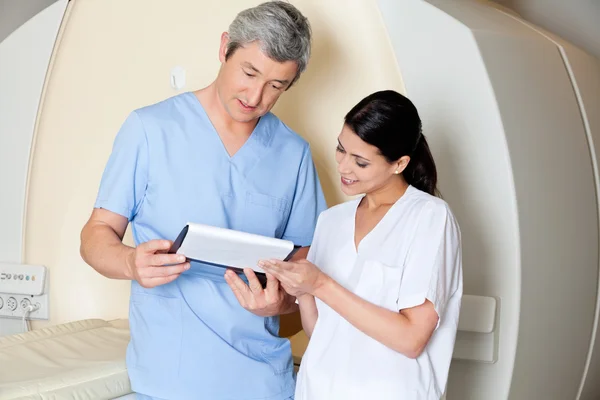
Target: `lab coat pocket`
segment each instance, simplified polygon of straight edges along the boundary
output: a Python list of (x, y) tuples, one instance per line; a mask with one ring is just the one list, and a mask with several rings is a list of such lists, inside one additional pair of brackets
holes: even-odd
[(288, 200), (256, 192), (247, 191), (246, 195), (245, 204), (245, 211), (242, 225), (244, 231), (271, 237), (281, 237), (287, 216), (288, 212)]
[(402, 276), (403, 266), (389, 265), (376, 260), (369, 260), (365, 262), (359, 281), (356, 286), (355, 294), (368, 301), (374, 304), (391, 310), (396, 311), (396, 303), (398, 290)]
[(181, 299), (136, 292), (132, 292), (130, 311), (130, 322), (131, 342), (129, 360), (132, 367), (143, 371), (151, 371), (156, 378), (167, 381), (178, 376), (181, 351), (182, 331)]

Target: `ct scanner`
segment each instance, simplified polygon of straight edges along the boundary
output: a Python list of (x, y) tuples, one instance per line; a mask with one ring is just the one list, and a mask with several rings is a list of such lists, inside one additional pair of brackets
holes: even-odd
[[(600, 398), (599, 251), (600, 60), (492, 3), (472, 0), (349, 0), (344, 2), (296, 0), (295, 4), (310, 18), (314, 33), (314, 52), (306, 75), (281, 100), (274, 112), (311, 142), (329, 206), (345, 200), (338, 188), (332, 150), (345, 111), (364, 95), (386, 87), (405, 92), (417, 105), (438, 167), (441, 193), (455, 212), (462, 228), (465, 295), (446, 399), (589, 400)], [(117, 128), (130, 110), (209, 83), (218, 69), (217, 49), (219, 37), (238, 11), (258, 1), (134, 0), (56, 0), (0, 40), (0, 272), (9, 266), (45, 265), (48, 272), (49, 319), (35, 321), (32, 332), (20, 333), (20, 320), (0, 319), (0, 399), (27, 398), (117, 398), (130, 392), (123, 360), (128, 338), (127, 315), (128, 284), (101, 278), (79, 259), (79, 232), (91, 209), (101, 174)], [(298, 363), (307, 339), (301, 332), (290, 338)]]

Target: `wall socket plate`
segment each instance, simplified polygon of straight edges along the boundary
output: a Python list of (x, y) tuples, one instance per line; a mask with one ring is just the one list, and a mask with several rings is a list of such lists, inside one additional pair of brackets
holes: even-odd
[(22, 319), (28, 304), (37, 305), (38, 309), (29, 313), (26, 319), (37, 320), (45, 320), (49, 319), (49, 295), (47, 270), (45, 266), (20, 264), (0, 263), (0, 318), (7, 318)]
[(49, 309), (48, 294), (38, 295), (40, 296), (10, 294), (0, 293), (0, 318), (7, 318), (22, 319), (24, 314), (24, 309), (28, 304), (37, 305), (40, 307), (38, 309), (28, 314), (27, 319), (34, 320), (45, 320), (49, 319)]

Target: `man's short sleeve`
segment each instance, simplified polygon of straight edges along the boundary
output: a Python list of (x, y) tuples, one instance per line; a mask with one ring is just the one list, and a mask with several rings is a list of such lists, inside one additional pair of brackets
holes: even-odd
[(292, 204), (289, 218), (282, 239), (293, 241), (296, 245), (305, 246), (310, 246), (312, 241), (316, 223), (321, 212), (327, 208), (319, 179), (312, 159), (311, 150), (307, 145), (302, 159), (298, 176), (295, 194)]
[(132, 112), (122, 125), (114, 141), (113, 148), (103, 174), (96, 202), (94, 208), (102, 208), (124, 216), (130, 220), (136, 215), (144, 198), (148, 180), (148, 146), (145, 131), (139, 116), (136, 112)]
[(432, 302), (441, 321), (447, 302), (459, 286), (460, 272), (462, 264), (461, 255), (460, 231), (457, 223), (447, 206), (443, 203), (433, 201), (426, 204), (421, 211), (416, 231), (405, 264), (397, 302), (398, 310), (414, 307), (423, 304), (426, 299)]

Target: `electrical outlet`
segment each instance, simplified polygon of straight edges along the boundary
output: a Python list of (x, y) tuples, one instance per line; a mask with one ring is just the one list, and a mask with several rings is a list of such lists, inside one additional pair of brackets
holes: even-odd
[(27, 318), (33, 320), (49, 320), (48, 281), (47, 272), (45, 266), (18, 264), (0, 263), (0, 318), (9, 318), (22, 319), (29, 305), (33, 305), (38, 308), (34, 311), (28, 313)]
[(19, 305), (22, 310), (26, 310), (32, 303), (31, 302), (28, 298), (25, 298), (20, 301)]
[(0, 293), (0, 318), (10, 318), (21, 319), (26, 309), (29, 304), (37, 305), (38, 309), (28, 314), (27, 318), (33, 320), (45, 320), (49, 319), (49, 311), (48, 294), (44, 294), (39, 296), (27, 295), (20, 295)]
[(7, 307), (9, 311), (14, 312), (17, 308), (17, 300), (13, 297), (9, 297), (7, 300)]

